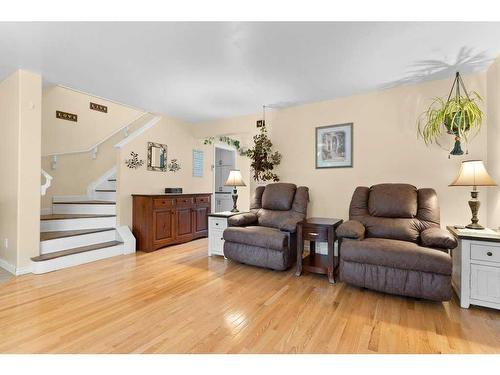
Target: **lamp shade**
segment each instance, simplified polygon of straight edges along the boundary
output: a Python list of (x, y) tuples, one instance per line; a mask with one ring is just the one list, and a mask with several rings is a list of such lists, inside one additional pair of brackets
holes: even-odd
[(489, 175), (483, 163), (483, 161), (479, 160), (471, 160), (467, 161), (463, 161), (458, 175), (454, 181), (449, 186), (495, 186), (497, 185), (493, 179)]
[(227, 186), (246, 186), (244, 182), (243, 181), (240, 170), (231, 170), (227, 179), (224, 185)]

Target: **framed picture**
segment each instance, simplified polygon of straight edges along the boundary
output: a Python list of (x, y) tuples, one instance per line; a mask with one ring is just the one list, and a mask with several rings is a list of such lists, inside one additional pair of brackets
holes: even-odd
[(353, 122), (344, 124), (316, 127), (316, 168), (338, 168), (353, 167)]

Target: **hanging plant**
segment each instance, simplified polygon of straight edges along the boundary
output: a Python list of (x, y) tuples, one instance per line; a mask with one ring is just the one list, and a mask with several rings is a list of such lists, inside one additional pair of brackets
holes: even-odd
[(204, 145), (212, 145), (216, 138), (217, 138), (219, 142), (225, 143), (233, 147), (238, 151), (240, 155), (244, 156), (246, 151), (242, 148), (239, 140), (231, 138), (227, 136), (219, 136), (217, 137), (210, 137), (206, 138), (203, 142)]
[[(418, 123), (418, 136), (422, 138), (427, 145), (434, 143), (444, 148), (439, 141), (442, 135), (446, 133), (452, 135), (455, 141), (453, 149), (450, 151), (450, 155), (461, 155), (464, 153), (461, 147), (462, 142), (467, 143), (481, 130), (483, 114), (478, 104), (482, 102), (482, 98), (478, 93), (474, 91), (469, 94), (464, 85), (459, 72), (457, 72), (448, 98), (445, 102), (442, 98), (435, 98), (428, 110), (423, 113)], [(464, 95), (461, 95), (460, 88), (462, 88)], [(456, 94), (452, 97), (454, 88)]]
[(280, 164), (282, 156), (278, 151), (272, 152), (272, 147), (273, 145), (267, 134), (267, 130), (264, 122), (263, 121), (259, 127), (259, 133), (253, 137), (254, 144), (253, 148), (248, 149), (245, 153), (252, 160), (251, 165), (254, 180), (259, 181), (272, 181), (276, 182), (279, 181), (279, 177), (273, 171), (276, 166)]
[(170, 163), (168, 163), (167, 167), (169, 171), (174, 172), (174, 173), (180, 170), (181, 168), (180, 164), (177, 159), (173, 158), (175, 159), (171, 159)]

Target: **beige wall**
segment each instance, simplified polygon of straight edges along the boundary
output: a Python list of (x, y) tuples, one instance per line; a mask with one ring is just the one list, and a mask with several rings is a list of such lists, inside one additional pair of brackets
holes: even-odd
[[(487, 168), (493, 179), (500, 184), (500, 56), (489, 69), (487, 73), (487, 84), (488, 88), (487, 99), (487, 105), (488, 143), (488, 159)], [(488, 189), (488, 225), (493, 228), (500, 228), (500, 187), (492, 187)]]
[[(118, 220), (121, 225), (132, 226), (132, 193), (163, 193), (165, 187), (181, 187), (185, 193), (210, 193), (212, 190), (209, 177), (210, 173), (210, 168), (206, 158), (204, 165), (204, 178), (192, 177), (192, 152), (194, 148), (204, 150), (206, 156), (210, 148), (204, 145), (193, 137), (187, 123), (171, 118), (163, 116), (161, 120), (156, 125), (133, 140), (122, 148), (117, 154), (118, 185), (117, 198)], [(181, 165), (181, 170), (175, 173), (169, 172), (148, 171), (146, 166), (147, 154), (147, 142), (167, 144), (167, 157), (169, 161), (174, 158), (178, 159)], [(125, 164), (125, 160), (130, 158), (130, 151), (138, 153), (140, 159), (144, 160), (144, 165), (137, 169), (129, 169)]]
[[(43, 91), (42, 132), (42, 154), (70, 152), (89, 148), (108, 136), (118, 129), (139, 116), (143, 111), (98, 98), (59, 86), (45, 87)], [(78, 114), (78, 123), (55, 118), (56, 110)], [(102, 113), (89, 108), (90, 101), (108, 106), (108, 113)]]
[[(25, 71), (19, 70), (0, 83), (0, 126), (2, 133), (0, 140), (0, 174), (4, 182), (0, 187), (0, 233), (1, 243), (0, 258), (4, 261), (18, 269), (29, 266), (31, 257), (39, 254), (40, 170), (41, 134), (41, 95), (42, 91), (41, 76)], [(4, 242), (7, 237), (9, 241), (9, 247), (5, 248)]]
[[(449, 90), (452, 80), (443, 80), (402, 87), (361, 95), (270, 111), (266, 115), (270, 136), (277, 149), (283, 154), (283, 160), (277, 171), (283, 181), (310, 187), (311, 202), (309, 208), (309, 215), (347, 218), (349, 204), (353, 190), (360, 185), (371, 185), (383, 182), (406, 182), (419, 187), (432, 187), (436, 189), (440, 199), (442, 224), (463, 224), (470, 222), (470, 212), (467, 203), (469, 197), (468, 188), (452, 188), (448, 186), (458, 171), (461, 160), (476, 158), (486, 160), (486, 127), (470, 145), (469, 154), (459, 158), (448, 159), (447, 152), (437, 147), (426, 147), (424, 143), (416, 138), (416, 119), (435, 96), (445, 96)], [(354, 122), (354, 168), (324, 169), (315, 169), (315, 127)], [(194, 125), (195, 134), (224, 131), (251, 134), (255, 133), (255, 121), (261, 115), (255, 115)], [(463, 77), (469, 90), (476, 90), (486, 97), (486, 73)], [(483, 206), (480, 212), (481, 222), (486, 223), (487, 217), (486, 213), (487, 197), (484, 190), (482, 197)]]

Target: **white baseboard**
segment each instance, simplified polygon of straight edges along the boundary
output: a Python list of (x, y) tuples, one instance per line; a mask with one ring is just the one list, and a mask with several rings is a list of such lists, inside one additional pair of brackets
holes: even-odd
[(10, 273), (14, 275), (16, 275), (16, 267), (13, 265), (2, 259), (0, 259), (0, 267), (4, 269)]
[(23, 267), (17, 268), (13, 265), (2, 259), (0, 259), (0, 267), (12, 274), (18, 276), (30, 273), (32, 272), (31, 265), (30, 265)]
[(16, 271), (15, 275), (18, 276), (26, 274), (32, 273), (32, 269), (31, 265), (27, 265), (29, 266), (20, 267), (16, 269)]
[[(316, 247), (316, 253), (323, 254), (321, 255), (326, 255), (328, 254), (327, 247), (327, 243), (325, 242), (317, 242)], [(338, 256), (338, 242), (335, 242), (334, 247), (334, 256)], [(304, 246), (304, 250), (310, 251), (309, 250), (309, 241), (305, 241)]]

